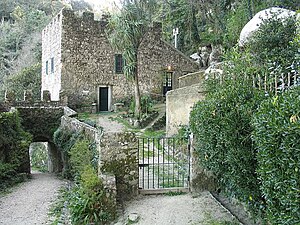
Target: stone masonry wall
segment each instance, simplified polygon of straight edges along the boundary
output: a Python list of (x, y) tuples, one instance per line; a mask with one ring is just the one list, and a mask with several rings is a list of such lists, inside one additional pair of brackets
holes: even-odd
[[(107, 195), (109, 194), (112, 197), (116, 199), (116, 183), (115, 176), (110, 175), (101, 170), (102, 160), (101, 142), (102, 136), (103, 135), (102, 131), (82, 122), (81, 122), (75, 118), (70, 117), (66, 115), (64, 115), (61, 119), (61, 125), (60, 127), (69, 131), (74, 132), (83, 132), (86, 138), (96, 143), (96, 147), (99, 153), (98, 170), (98, 176), (102, 179), (105, 190)], [(73, 115), (74, 115), (72, 110), (66, 108), (65, 111)]]
[(158, 95), (162, 95), (163, 79), (164, 79), (163, 75), (165, 71), (167, 71), (168, 66), (170, 66), (173, 73), (173, 89), (178, 88), (178, 78), (183, 75), (188, 73), (198, 71), (198, 64), (191, 60), (181, 52), (176, 49), (168, 43), (162, 39), (162, 29), (160, 23), (155, 23), (153, 26), (145, 36), (143, 40), (139, 49), (138, 56), (138, 71), (140, 79), (141, 88), (142, 92), (146, 92)]
[[(76, 16), (73, 11), (63, 9), (43, 31), (43, 57), (42, 90), (49, 90), (51, 93), (51, 100), (58, 100), (59, 97), (68, 97), (68, 102), (76, 101), (88, 106), (96, 102), (99, 104), (99, 87), (109, 87), (109, 109), (119, 99), (132, 95), (134, 90), (132, 83), (126, 79), (124, 75), (115, 73), (115, 54), (121, 52), (116, 52), (112, 47), (109, 42), (105, 32), (107, 21), (103, 20), (99, 21), (94, 21), (94, 14), (86, 12), (80, 17)], [(178, 87), (178, 77), (189, 72), (197, 71), (198, 65), (182, 53), (161, 39), (161, 24), (157, 23), (145, 35), (140, 47), (138, 55), (138, 68), (140, 89), (142, 94), (146, 93), (161, 96), (163, 87), (163, 75), (168, 67), (174, 72), (173, 81), (173, 89)], [(51, 58), (53, 58), (55, 67), (54, 73), (46, 75), (45, 70), (46, 61), (48, 60), (49, 71), (51, 71)]]
[(198, 83), (202, 83), (204, 79), (204, 70), (193, 73), (190, 73), (183, 76), (179, 77), (179, 88), (190, 86)]
[(167, 136), (171, 136), (177, 134), (179, 129), (181, 125), (189, 125), (189, 115), (191, 111), (194, 104), (198, 101), (204, 99), (204, 94), (203, 88), (201, 83), (198, 84), (174, 90), (168, 92), (166, 98), (166, 132)]
[[(63, 66), (62, 71), (62, 91), (67, 93), (69, 95), (82, 95), (83, 91), (88, 96), (87, 100), (91, 103), (96, 102), (98, 97), (98, 90), (99, 86), (107, 86), (113, 88), (113, 98), (120, 98), (127, 95), (128, 83), (123, 75), (115, 74), (114, 68), (115, 52), (112, 48), (106, 36), (105, 31), (106, 23), (103, 21), (95, 21), (92, 13), (85, 12), (82, 17), (75, 16), (73, 12), (68, 10), (63, 10), (62, 30), (62, 62)], [(118, 88), (118, 86), (122, 86), (122, 88)]]
[(74, 118), (63, 116), (61, 120), (61, 127), (70, 131), (83, 132), (88, 139), (95, 141), (99, 153), (98, 172), (99, 177), (101, 177), (107, 189), (111, 192), (117, 191), (117, 196), (120, 201), (129, 199), (138, 192), (138, 172), (137, 149), (137, 141), (136, 136), (132, 133), (102, 133), (102, 131), (97, 129)]
[(112, 174), (116, 177), (117, 195), (119, 201), (129, 200), (134, 196), (138, 194), (138, 156), (137, 139), (135, 134), (129, 132), (121, 133), (104, 133), (104, 134), (101, 140), (101, 154), (102, 158), (101, 161), (100, 170), (104, 173)]

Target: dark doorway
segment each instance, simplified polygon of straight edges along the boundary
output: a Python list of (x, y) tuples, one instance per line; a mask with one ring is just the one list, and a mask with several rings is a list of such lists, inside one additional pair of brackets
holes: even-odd
[(99, 106), (99, 111), (108, 111), (108, 87), (100, 87), (99, 92), (99, 101), (100, 99)]
[(165, 96), (168, 91), (172, 90), (172, 82), (173, 72), (168, 72), (170, 71), (166, 72), (165, 73), (164, 77), (163, 90), (163, 96)]

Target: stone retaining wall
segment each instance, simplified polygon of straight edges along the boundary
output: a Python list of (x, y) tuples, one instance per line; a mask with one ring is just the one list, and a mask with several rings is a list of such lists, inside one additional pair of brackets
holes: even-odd
[(166, 98), (166, 132), (167, 136), (171, 136), (177, 134), (180, 126), (185, 125), (189, 125), (189, 115), (191, 111), (194, 104), (198, 101), (203, 100), (205, 94), (201, 83), (198, 84), (173, 90), (168, 92)]
[(205, 74), (204, 76), (205, 71), (203, 70), (204, 71), (199, 71), (194, 73), (190, 73), (185, 75), (178, 78), (179, 82), (179, 88), (190, 86), (198, 83), (202, 83), (204, 79)]
[(118, 200), (122, 202), (122, 201), (131, 199), (134, 196), (138, 194), (138, 156), (137, 139), (134, 133), (126, 132), (122, 132), (118, 133), (104, 133), (101, 139), (101, 151), (100, 170), (102, 173), (106, 173), (114, 175), (116, 179), (117, 195)]
[(101, 177), (108, 193), (115, 194), (120, 201), (123, 200), (128, 199), (132, 196), (137, 194), (138, 190), (138, 176), (137, 145), (137, 139), (133, 133), (119, 132), (121, 133), (103, 133), (102, 130), (95, 128), (76, 119), (65, 115), (61, 119), (61, 127), (72, 132), (82, 132), (89, 139), (95, 142), (99, 153), (98, 172), (98, 176)]

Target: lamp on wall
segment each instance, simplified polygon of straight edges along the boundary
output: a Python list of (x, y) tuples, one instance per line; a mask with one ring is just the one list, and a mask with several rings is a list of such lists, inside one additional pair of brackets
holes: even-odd
[(168, 65), (167, 68), (168, 71), (171, 71), (172, 70), (172, 66), (170, 65)]

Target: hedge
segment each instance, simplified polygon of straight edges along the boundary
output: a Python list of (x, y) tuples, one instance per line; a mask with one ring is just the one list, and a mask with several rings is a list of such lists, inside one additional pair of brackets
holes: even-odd
[(256, 114), (253, 120), (253, 125), (255, 128), (253, 134), (253, 138), (257, 147), (258, 172), (259, 178), (261, 184), (260, 188), (265, 199), (266, 203), (266, 208), (267, 218), (270, 224), (300, 224), (300, 88), (298, 87), (293, 90), (288, 91), (283, 94), (267, 100), (263, 102), (259, 110)]
[(220, 189), (232, 197), (238, 198), (242, 201), (254, 206), (260, 202), (260, 193), (256, 172), (256, 167), (257, 163), (255, 155), (255, 150), (251, 138), (251, 133), (253, 129), (250, 122), (253, 113), (257, 108), (259, 103), (263, 97), (253, 89), (249, 84), (239, 84), (231, 81), (227, 81), (226, 88), (221, 88), (208, 95), (205, 100), (197, 103), (192, 110), (190, 119), (191, 129), (196, 137), (196, 149), (199, 156), (201, 164), (204, 168), (213, 172), (219, 182)]

